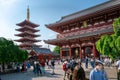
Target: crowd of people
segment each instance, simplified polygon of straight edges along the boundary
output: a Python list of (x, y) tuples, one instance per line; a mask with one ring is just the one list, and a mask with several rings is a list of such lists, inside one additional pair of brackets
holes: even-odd
[(45, 75), (46, 71), (45, 70), (45, 63), (48, 67), (49, 68), (53, 69), (52, 70), (52, 75), (55, 74), (54, 71), (55, 67), (55, 63), (54, 59), (50, 60), (46, 60), (46, 62), (44, 59), (40, 61), (38, 60), (39, 61), (34, 61), (33, 67), (34, 65), (33, 70), (36, 75)]
[[(21, 69), (19, 64), (17, 64), (16, 72), (17, 71), (18, 72), (22, 71), (20, 72), (30, 72), (31, 69), (32, 71), (31, 67), (33, 67), (33, 71), (35, 75), (39, 75), (42, 76), (46, 74), (45, 67), (49, 67), (47, 68), (52, 70), (51, 75), (52, 73), (52, 75), (56, 73), (54, 72), (55, 66), (55, 60), (54, 59), (50, 60), (45, 59), (47, 60), (41, 59), (42, 60), (37, 59), (39, 60), (25, 61), (23, 62), (21, 67)], [(58, 63), (59, 65), (59, 62)]]
[[(61, 60), (59, 59), (56, 61), (54, 59), (50, 60), (46, 60), (48, 59), (44, 60), (45, 59), (40, 60), (35, 60), (33, 63), (33, 71), (35, 75), (40, 75), (42, 76), (46, 74), (45, 67), (49, 69), (51, 69), (52, 72), (51, 73), (53, 76), (55, 73), (54, 71), (55, 67), (55, 62), (57, 62), (59, 65), (62, 61), (62, 68), (64, 72), (63, 75), (64, 73), (63, 78), (63, 80), (66, 80), (67, 77), (67, 80), (102, 80), (108, 80), (107, 74), (105, 70), (104, 71), (104, 66), (111, 67), (113, 62), (110, 58), (106, 57), (104, 58), (96, 59), (93, 57), (85, 57), (85, 58), (81, 60), (82, 59), (74, 59), (76, 58), (71, 59)], [(31, 65), (29, 61), (27, 61), (22, 64), (22, 68), (21, 71), (28, 71), (28, 73), (31, 67)], [(93, 69), (90, 71), (89, 78), (87, 79), (86, 76), (84, 68), (88, 69), (89, 67), (90, 65)], [(119, 60), (117, 61), (116, 62), (116, 67), (119, 67), (117, 68), (118, 70), (118, 75), (120, 75), (120, 60)], [(118, 76), (118, 80), (120, 79), (120, 76)], [(81, 64), (84, 63), (84, 65)]]
[(85, 73), (84, 69), (82, 68), (81, 63), (79, 60), (72, 59), (70, 60), (66, 59), (63, 63), (63, 67), (64, 73), (63, 80), (66, 80), (66, 76), (68, 80), (86, 80)]
[[(104, 65), (110, 67), (111, 64), (112, 66), (112, 62), (110, 58), (106, 57), (107, 58), (96, 59), (92, 57), (92, 58), (85, 57), (84, 60), (76, 59), (72, 58), (74, 59), (66, 59), (63, 63), (63, 69), (64, 73), (63, 80), (66, 80), (67, 77), (67, 80), (108, 80), (107, 74), (105, 70), (104, 69)], [(86, 78), (85, 72), (83, 66), (83, 65), (80, 64), (84, 63), (85, 65), (84, 67), (87, 69), (88, 69), (88, 65), (91, 65), (92, 69), (93, 68), (90, 72), (89, 79)], [(120, 61), (115, 65), (118, 65), (120, 68)], [(120, 73), (120, 70), (119, 71)]]
[[(110, 58), (106, 57), (104, 58), (96, 59), (93, 57), (89, 58), (91, 57), (86, 57), (83, 59), (79, 59), (75, 58), (62, 60), (58, 59), (58, 60), (51, 59), (53, 60), (46, 60), (48, 59), (44, 60), (45, 59), (39, 60), (34, 60), (32, 63), (32, 65), (30, 61), (27, 61), (23, 62), (21, 67), (20, 69), (20, 65), (17, 65), (17, 70), (16, 68), (17, 72), (23, 71), (21, 72), (30, 72), (31, 69), (32, 71), (31, 66), (33, 66), (33, 71), (35, 75), (45, 76), (44, 75), (46, 74), (46, 70), (45, 68), (51, 69), (51, 74), (53, 75), (56, 73), (54, 72), (55, 66), (55, 62), (57, 62), (57, 64), (63, 63), (62, 64), (62, 68), (64, 72), (63, 75), (63, 80), (66, 80), (67, 77), (67, 80), (108, 80), (108, 77), (106, 72), (104, 68), (104, 66), (111, 67), (113, 62)], [(116, 60), (118, 61), (114, 61), (116, 62), (115, 65), (117, 68), (118, 74), (117, 78), (119, 79), (117, 80), (120, 80), (120, 59)], [(92, 68), (91, 72), (90, 70), (89, 78), (87, 77), (86, 76), (85, 70), (83, 69), (89, 69), (87, 68)], [(83, 64), (84, 62), (84, 66)]]

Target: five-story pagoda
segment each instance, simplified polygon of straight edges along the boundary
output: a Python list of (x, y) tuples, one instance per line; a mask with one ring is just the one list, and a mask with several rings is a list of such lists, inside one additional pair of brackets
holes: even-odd
[(29, 6), (27, 9), (27, 19), (15, 25), (20, 26), (20, 28), (19, 29), (15, 29), (20, 32), (19, 34), (15, 34), (15, 36), (18, 36), (22, 38), (19, 39), (14, 41), (21, 42), (21, 44), (19, 46), (21, 49), (30, 50), (33, 48), (31, 47), (41, 46), (39, 45), (34, 44), (37, 42), (40, 42), (40, 40), (36, 40), (35, 38), (41, 36), (34, 33), (41, 31), (34, 28), (36, 28), (40, 25), (33, 23), (28, 19), (30, 19)]

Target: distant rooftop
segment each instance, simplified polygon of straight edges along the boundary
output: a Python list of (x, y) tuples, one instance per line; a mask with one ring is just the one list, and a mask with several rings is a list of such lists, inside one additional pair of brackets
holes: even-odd
[(34, 47), (31, 49), (34, 50), (36, 53), (41, 54), (53, 54), (55, 53), (50, 50), (51, 49), (46, 48)]

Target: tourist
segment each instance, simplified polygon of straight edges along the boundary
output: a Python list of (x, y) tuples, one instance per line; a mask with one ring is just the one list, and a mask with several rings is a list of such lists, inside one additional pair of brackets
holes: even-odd
[(112, 66), (112, 64), (113, 62), (111, 58), (109, 58), (110, 66), (111, 68)]
[(55, 74), (54, 70), (55, 68), (55, 61), (56, 60), (52, 59), (51, 62), (52, 74), (53, 76)]
[(68, 60), (65, 60), (63, 63), (63, 69), (64, 73), (63, 80), (65, 80), (65, 78), (67, 74), (67, 66)]
[(59, 58), (57, 59), (58, 65), (60, 65), (60, 59)]
[(120, 59), (116, 62), (117, 70), (117, 76), (118, 80), (120, 80)]
[(36, 67), (37, 75), (42, 75), (42, 72), (40, 67), (41, 67), (40, 63), (37, 61), (36, 63)]
[(90, 61), (91, 67), (94, 68), (95, 59), (93, 58), (91, 58)]
[(68, 80), (71, 80), (72, 78), (72, 63), (71, 65), (70, 60), (68, 60), (66, 66), (66, 71), (68, 72), (66, 72)]
[(106, 66), (108, 66), (109, 68), (110, 62), (108, 57), (107, 56), (104, 61)]
[(45, 75), (45, 63), (44, 59), (42, 59), (40, 65), (41, 63), (41, 70), (43, 75)]
[(50, 68), (52, 68), (51, 64), (51, 60), (49, 60), (48, 64)]
[(40, 65), (38, 61), (35, 61), (33, 67), (34, 69), (33, 70), (35, 75), (40, 75), (38, 74), (42, 75), (41, 68), (40, 70)]
[(31, 67), (30, 62), (28, 60), (26, 64), (27, 68), (28, 73), (29, 72)]
[(100, 69), (100, 64), (101, 66), (100, 62), (95, 62), (95, 67), (90, 73), (90, 80), (104, 80), (104, 77), (101, 70)]
[(72, 80), (86, 80), (85, 76), (85, 72), (81, 65), (81, 62), (80, 62), (78, 63), (77, 63), (73, 71)]
[(71, 61), (70, 59), (71, 69), (73, 72), (75, 65), (76, 67), (76, 62), (74, 58), (73, 57)]
[(19, 72), (20, 72), (20, 65), (18, 64), (16, 64), (16, 71)]
[(102, 71), (103, 77), (104, 79), (102, 80), (108, 80), (107, 74), (105, 70), (104, 71), (104, 67), (103, 63), (101, 63), (100, 70)]
[(23, 62), (21, 71), (25, 72), (27, 70), (26, 67), (26, 62)]
[(88, 57), (86, 55), (85, 62), (85, 67), (88, 68)]
[(34, 61), (33, 68), (33, 69), (34, 74), (38, 74), (37, 73), (36, 63), (38, 62)]
[(49, 60), (47, 59), (46, 58), (46, 63), (48, 67), (49, 70), (50, 67)]

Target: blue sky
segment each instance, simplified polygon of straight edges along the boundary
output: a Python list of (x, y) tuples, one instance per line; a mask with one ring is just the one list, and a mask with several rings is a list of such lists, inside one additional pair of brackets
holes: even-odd
[[(45, 27), (45, 24), (48, 24), (53, 23), (59, 20), (60, 20), (61, 17), (84, 9), (91, 7), (104, 2), (109, 1), (107, 0), (0, 0), (0, 32), (0, 37), (4, 37), (8, 39), (10, 39), (14, 40), (19, 38), (13, 35), (16, 34), (18, 34), (18, 32), (14, 30), (19, 28), (20, 27), (15, 25), (20, 22), (21, 22), (26, 19), (26, 10), (28, 5), (29, 5), (30, 11), (30, 21), (34, 22), (35, 23), (41, 25), (36, 29), (38, 29), (41, 31), (36, 34), (40, 34), (42, 36), (36, 39), (44, 40), (57, 38), (56, 37), (56, 33), (50, 30)], [(37, 43), (43, 45), (43, 47), (47, 47), (47, 44), (44, 44), (43, 42)], [(50, 46), (51, 49), (53, 49), (53, 46)]]

